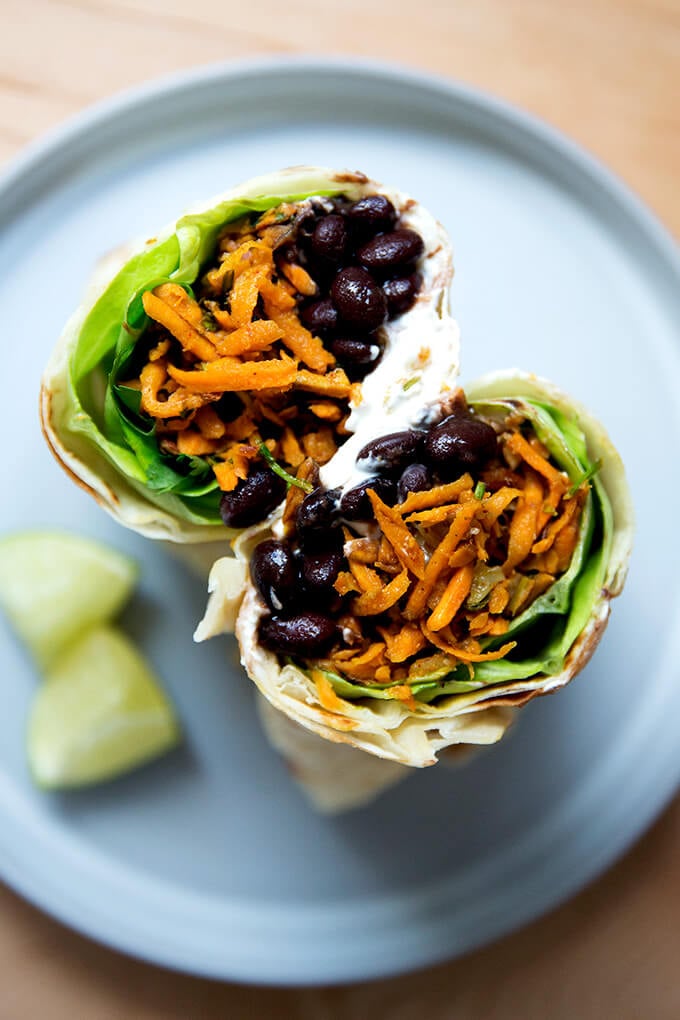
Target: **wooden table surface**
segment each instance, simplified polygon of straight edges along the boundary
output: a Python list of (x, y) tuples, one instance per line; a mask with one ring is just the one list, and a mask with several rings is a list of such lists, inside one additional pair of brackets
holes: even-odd
[[(677, 235), (680, 231), (680, 2), (674, 0), (573, 0), (568, 4), (539, 0), (421, 0), (416, 4), (388, 4), (385, 0), (289, 1), (283, 7), (268, 0), (250, 0), (241, 8), (224, 0), (40, 0), (0, 0), (0, 160), (9, 159), (33, 138), (90, 102), (155, 75), (191, 65), (266, 53), (333, 52), (398, 61), (472, 82), (542, 116), (593, 151), (631, 185)], [(420, 1017), (471, 1020), (676, 1020), (680, 1015), (680, 803), (680, 798), (622, 862), (570, 903), (517, 934), (460, 961), (401, 978), (342, 989), (274, 991), (201, 981), (132, 961), (74, 935), (0, 887), (0, 1020), (40, 1020), (181, 1018), (187, 1020), (247, 1017), (302, 1020), (413, 1020)]]

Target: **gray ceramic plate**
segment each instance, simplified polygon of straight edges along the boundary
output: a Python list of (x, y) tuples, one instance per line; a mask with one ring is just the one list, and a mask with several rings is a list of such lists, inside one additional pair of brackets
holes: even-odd
[[(462, 86), (373, 65), (304, 61), (207, 68), (136, 91), (85, 113), (30, 150), (10, 169), (0, 189), (0, 306), (3, 311), (3, 473), (0, 530), (43, 524), (71, 527), (130, 551), (143, 562), (143, 584), (126, 622), (156, 664), (178, 706), (187, 734), (183, 750), (123, 780), (90, 792), (51, 797), (32, 789), (24, 761), (24, 724), (36, 674), (4, 625), (0, 625), (0, 874), (17, 890), (67, 923), (127, 952), (195, 973), (269, 983), (313, 983), (365, 978), (399, 971), (469, 950), (533, 918), (582, 886), (626, 848), (668, 800), (680, 775), (678, 711), (678, 562), (662, 542), (677, 508), (679, 268), (672, 242), (630, 194), (573, 145), (528, 117)], [(263, 738), (254, 715), (253, 693), (228, 639), (195, 648), (190, 635), (205, 602), (202, 588), (160, 550), (117, 528), (55, 465), (40, 438), (35, 407), (41, 368), (97, 257), (130, 236), (150, 234), (188, 203), (260, 172), (304, 161), (359, 169), (417, 195), (442, 220), (453, 238), (457, 267), (452, 306), (463, 330), (464, 378), (514, 364), (553, 378), (600, 414), (627, 462), (640, 523), (629, 583), (594, 661), (567, 691), (530, 706), (513, 736), (463, 769), (434, 768), (413, 776), (369, 808), (333, 820), (314, 815)]]

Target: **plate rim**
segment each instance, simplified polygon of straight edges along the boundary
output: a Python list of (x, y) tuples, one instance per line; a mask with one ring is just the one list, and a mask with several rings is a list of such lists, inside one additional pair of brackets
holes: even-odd
[[(0, 172), (0, 204), (15, 189), (30, 197), (30, 178), (50, 159), (90, 131), (125, 115), (130, 109), (206, 83), (217, 83), (264, 72), (274, 74), (290, 71), (302, 74), (358, 73), (383, 81), (395, 81), (438, 93), (515, 128), (536, 144), (562, 156), (575, 172), (598, 184), (648, 239), (675, 276), (680, 280), (680, 253), (671, 234), (626, 183), (582, 147), (539, 118), (476, 87), (438, 75), (388, 62), (358, 58), (305, 55), (268, 57), (213, 63), (183, 70), (145, 82), (86, 107), (27, 146)], [(21, 872), (26, 862), (13, 857), (11, 845), (0, 829), (0, 878), (22, 896), (66, 925), (101, 943), (149, 962), (202, 976), (272, 985), (313, 985), (379, 978), (436, 963), (464, 951), (468, 952), (541, 916), (596, 878), (642, 834), (671, 799), (680, 780), (680, 757), (670, 744), (665, 750), (669, 766), (650, 794), (649, 788), (638, 793), (639, 808), (622, 838), (593, 856), (589, 867), (580, 870), (577, 880), (564, 880), (536, 902), (514, 911), (512, 927), (508, 928), (498, 916), (478, 937), (459, 947), (450, 943), (438, 949), (428, 946), (419, 953), (410, 948), (407, 955), (366, 965), (365, 959), (338, 966), (331, 960), (324, 974), (311, 974), (303, 968), (295, 973), (274, 968), (262, 975), (258, 966), (232, 965), (233, 960), (205, 960), (189, 953), (185, 944), (150, 950), (145, 933), (132, 931), (118, 919), (117, 931), (108, 930), (90, 904), (60, 894), (58, 883), (49, 888), (39, 870)], [(98, 867), (112, 870), (105, 857), (88, 848), (88, 854)], [(161, 897), (168, 888), (178, 891), (172, 883), (156, 882), (151, 891)], [(655, 690), (657, 700), (667, 694), (660, 683)], [(203, 895), (185, 896), (187, 902), (203, 901)], [(68, 845), (78, 846), (78, 840), (69, 833)], [(0, 774), (0, 807), (3, 802), (3, 778)], [(655, 700), (649, 699), (644, 719)]]

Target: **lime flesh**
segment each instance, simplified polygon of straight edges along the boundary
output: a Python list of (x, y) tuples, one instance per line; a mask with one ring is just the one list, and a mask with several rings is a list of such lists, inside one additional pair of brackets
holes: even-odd
[(110, 619), (118, 613), (127, 601), (137, 580), (138, 570), (131, 558), (96, 542), (67, 532), (27, 531), (12, 534), (0, 539), (0, 606), (41, 667), (50, 666), (71, 641), (87, 628)]
[(171, 749), (179, 740), (179, 728), (173, 711), (148, 664), (124, 634), (112, 626), (99, 626), (91, 629), (65, 651), (47, 672), (44, 684), (36, 692), (30, 715), (28, 733), (28, 755), (31, 771), (38, 785), (51, 789), (89, 785), (115, 777)]

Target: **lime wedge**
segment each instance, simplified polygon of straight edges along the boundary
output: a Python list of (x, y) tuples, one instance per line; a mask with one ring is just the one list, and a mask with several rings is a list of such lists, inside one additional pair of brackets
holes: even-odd
[(28, 531), (11, 534), (0, 539), (0, 607), (4, 609), (17, 632), (27, 645), (41, 667), (48, 666), (72, 640), (86, 628), (110, 619), (118, 613), (128, 599), (137, 578), (138, 568), (129, 557), (91, 540), (67, 532)]
[(87, 785), (117, 776), (167, 751), (179, 742), (179, 729), (173, 710), (144, 659), (122, 632), (112, 626), (100, 626), (91, 629), (69, 647), (47, 673), (44, 684), (37, 690), (30, 714), (28, 734), (28, 759), (35, 781), (44, 788), (61, 788)]

